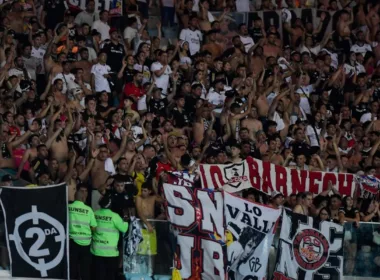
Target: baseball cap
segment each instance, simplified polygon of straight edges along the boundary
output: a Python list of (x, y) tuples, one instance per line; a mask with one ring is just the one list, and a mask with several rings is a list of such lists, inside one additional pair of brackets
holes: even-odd
[(14, 37), (16, 33), (14, 30), (10, 29), (9, 31), (8, 29), (7, 35), (12, 35), (10, 36)]
[(135, 103), (135, 99), (134, 101), (133, 97), (130, 96), (126, 96), (124, 100), (129, 100), (133, 103)]
[(113, 32), (117, 32), (117, 29), (114, 27), (112, 27), (111, 29), (110, 27), (109, 34), (110, 36)]
[(1, 181), (2, 182), (6, 182), (13, 181), (13, 179), (11, 175), (7, 174), (5, 175), (3, 175)]
[(91, 36), (95, 36), (100, 35), (102, 34), (95, 29), (92, 29), (91, 32)]
[(284, 198), (284, 196), (281, 192), (277, 191), (273, 191), (271, 194), (271, 199), (274, 199), (278, 196), (283, 196)]

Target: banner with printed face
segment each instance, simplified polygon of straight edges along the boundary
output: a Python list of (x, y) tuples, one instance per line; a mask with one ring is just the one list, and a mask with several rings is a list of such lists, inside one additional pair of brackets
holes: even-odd
[(168, 184), (164, 184), (164, 194), (167, 201), (167, 215), (176, 235), (176, 248), (174, 256), (174, 270), (173, 274), (176, 274), (176, 278), (181, 279), (225, 280), (225, 252), (224, 231), (223, 196), (222, 192), (203, 189), (195, 189), (182, 186)]
[[(112, 16), (122, 16), (123, 12), (122, 11), (122, 0), (95, 0), (95, 12), (99, 13), (103, 10), (105, 10), (109, 11), (109, 15)], [(74, 10), (81, 11), (85, 10), (88, 1), (84, 0), (66, 0), (70, 9)]]
[(309, 280), (326, 279), (332, 279), (336, 280), (343, 279), (343, 251), (344, 229), (341, 225), (331, 222), (315, 220), (311, 217), (293, 213), (289, 210), (283, 210), (282, 222), (280, 238), (277, 253), (277, 257), (275, 269), (272, 280), (288, 280), (305, 279)]
[(0, 187), (0, 193), (1, 205), (4, 213), (7, 242), (9, 251), (11, 273), (13, 277), (42, 278), (69, 279), (68, 250), (68, 240), (67, 236), (68, 220), (67, 193), (67, 188), (66, 184), (49, 186), (28, 188), (26, 187)]
[(224, 165), (208, 164), (200, 164), (199, 171), (201, 182), (203, 188), (217, 189), (222, 188), (226, 191), (232, 193), (240, 191), (244, 189), (254, 188), (265, 193), (270, 194), (275, 190), (283, 193), (285, 197), (291, 194), (308, 191), (317, 194), (321, 193), (329, 188), (329, 182), (338, 189), (341, 195), (346, 195), (353, 196), (355, 189), (355, 182), (353, 174), (325, 172), (317, 172), (292, 169), (262, 161), (251, 157), (246, 158), (243, 162)]
[(226, 234), (227, 252), (227, 271), (230, 279), (240, 280), (247, 279), (252, 279), (261, 280), (266, 279), (268, 258), (276, 229), (277, 222), (281, 214), (281, 210), (268, 207), (240, 198), (226, 192), (224, 192), (224, 199), (225, 215), (227, 230)]

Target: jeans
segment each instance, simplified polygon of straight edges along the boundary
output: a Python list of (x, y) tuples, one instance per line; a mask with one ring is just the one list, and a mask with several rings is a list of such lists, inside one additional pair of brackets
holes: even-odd
[(173, 7), (167, 7), (163, 6), (162, 8), (161, 6), (161, 17), (162, 25), (165, 26), (173, 26), (174, 24), (175, 8)]

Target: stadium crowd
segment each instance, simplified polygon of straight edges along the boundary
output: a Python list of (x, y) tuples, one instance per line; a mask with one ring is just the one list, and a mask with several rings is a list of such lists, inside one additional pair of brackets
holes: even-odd
[[(375, 0), (298, 0), (250, 2), (246, 0), (228, 1), (191, 0), (181, 1), (166, 0), (161, 2), (138, 0), (126, 0), (122, 19), (111, 18), (107, 9), (96, 13), (94, 0), (88, 0), (84, 11), (71, 11), (64, 0), (21, 0), (2, 2), (0, 17), (0, 169), (13, 169), (15, 176), (38, 186), (67, 182), (69, 189), (69, 200), (96, 213), (110, 209), (126, 221), (132, 216), (137, 216), (145, 223), (147, 232), (155, 231), (148, 219), (165, 219), (160, 189), (169, 171), (195, 172), (200, 163), (218, 164), (237, 163), (249, 156), (280, 165), (301, 170), (339, 172), (372, 175), (380, 175), (380, 127), (379, 110), (380, 88), (380, 3)], [(329, 190), (315, 197), (310, 193), (293, 194), (288, 197), (276, 192), (268, 198), (253, 191), (242, 192), (244, 197), (280, 208), (284, 204), (296, 212), (342, 223), (347, 221), (359, 228), (359, 221), (380, 222), (379, 202), (375, 199), (359, 200), (355, 197), (341, 197), (333, 185)], [(323, 12), (317, 20), (318, 27), (291, 16), (287, 9), (283, 11), (283, 31), (274, 25), (264, 27), (263, 19), (257, 16), (248, 24), (233, 25), (232, 12), (279, 10), (285, 8), (317, 8)], [(149, 10), (158, 5), (161, 9), (161, 21), (157, 25), (156, 36), (149, 35)], [(336, 24), (329, 33), (320, 27), (330, 10), (337, 14)], [(89, 255), (89, 242), (80, 242), (72, 235), (75, 254)], [(178, 26), (177, 40), (167, 40), (161, 26)], [(115, 262), (100, 265), (104, 259), (94, 261), (100, 270), (95, 279), (104, 279), (103, 270), (115, 267)], [(14, 178), (6, 174), (0, 184), (11, 185)], [(127, 226), (118, 220), (118, 230), (125, 232)], [(347, 245), (356, 253), (352, 235)], [(91, 218), (91, 227), (96, 231), (97, 219)], [(81, 271), (81, 280), (92, 279)], [(347, 269), (353, 271), (353, 265), (347, 263)]]

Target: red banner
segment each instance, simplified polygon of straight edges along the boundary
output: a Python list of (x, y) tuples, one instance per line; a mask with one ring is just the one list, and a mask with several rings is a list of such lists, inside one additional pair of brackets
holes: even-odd
[(296, 193), (308, 191), (317, 194), (328, 189), (330, 181), (342, 195), (353, 195), (355, 190), (355, 182), (353, 174), (341, 173), (321, 172), (291, 169), (276, 165), (249, 157), (240, 163), (224, 165), (216, 165), (202, 164), (199, 168), (200, 177), (203, 187), (214, 189), (222, 188), (228, 192), (236, 192), (253, 187), (265, 193), (270, 194), (275, 190), (281, 192), (286, 196), (292, 193)]

